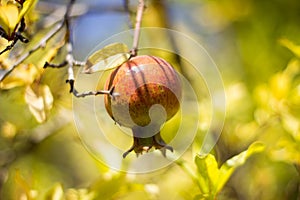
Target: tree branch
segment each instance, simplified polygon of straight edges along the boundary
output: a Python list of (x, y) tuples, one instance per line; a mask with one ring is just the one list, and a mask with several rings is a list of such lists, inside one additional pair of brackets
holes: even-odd
[(109, 95), (113, 98), (119, 95), (119, 93), (114, 93), (114, 87), (113, 87), (108, 91), (106, 90), (92, 91), (80, 93), (77, 92), (76, 89), (73, 89), (73, 95), (76, 97), (94, 96), (102, 94)]
[[(103, 94), (110, 95), (113, 97), (119, 94), (113, 94), (113, 87), (109, 90), (105, 90), (86, 92), (80, 93), (76, 90), (74, 86), (75, 82), (74, 73), (74, 66), (83, 66), (86, 62), (75, 61), (73, 54), (73, 46), (71, 38), (71, 31), (72, 31), (70, 23), (71, 19), (71, 12), (76, 0), (70, 0), (66, 8), (63, 21), (55, 25), (55, 27), (48, 32), (45, 37), (42, 38), (40, 42), (36, 45), (29, 51), (21, 55), (14, 64), (14, 65), (7, 70), (0, 71), (0, 82), (4, 80), (14, 69), (33, 53), (43, 46), (57, 33), (64, 27), (66, 28), (65, 39), (67, 54), (65, 59), (62, 63), (58, 64), (54, 64), (47, 62), (45, 63), (44, 68), (50, 67), (53, 68), (59, 68), (67, 66), (68, 68), (68, 78), (66, 81), (70, 86), (70, 92), (76, 97), (83, 97), (92, 95), (96, 95)], [(144, 0), (139, 0), (138, 10), (137, 11), (135, 28), (134, 35), (133, 47), (131, 51), (131, 56), (137, 56), (138, 47), (142, 17), (145, 5)], [(128, 9), (128, 0), (125, 3), (125, 10)]]
[(23, 53), (22, 54), (14, 63), (13, 67), (12, 65), (8, 70), (2, 70), (2, 72), (0, 74), (0, 82), (4, 80), (14, 69), (26, 59), (33, 53), (45, 45), (51, 38), (55, 36), (55, 34), (59, 32), (63, 27), (64, 26), (64, 22), (62, 22), (57, 24), (56, 24), (54, 28), (46, 34), (46, 36), (41, 39), (39, 43), (34, 46), (30, 51)]
[(49, 68), (47, 67), (56, 68), (60, 68), (64, 67), (68, 64), (67, 61), (63, 61), (63, 62), (59, 64), (55, 64), (47, 62), (45, 63), (43, 68)]
[(138, 8), (137, 10), (136, 21), (134, 33), (133, 45), (131, 51), (131, 55), (132, 57), (137, 55), (138, 49), (139, 40), (140, 34), (140, 30), (141, 24), (143, 13), (145, 6), (144, 0), (139, 0)]
[[(71, 93), (76, 97), (83, 97), (93, 95), (105, 94), (108, 95), (115, 96), (116, 94), (113, 95), (113, 92), (114, 88), (108, 91), (104, 90), (79, 93), (75, 88), (74, 83), (75, 85), (74, 70), (74, 65), (83, 65), (86, 63), (80, 62), (75, 60), (73, 54), (73, 44), (71, 38), (71, 32), (70, 19), (71, 19), (70, 15), (72, 7), (75, 2), (75, 0), (71, 0), (67, 7), (67, 9), (64, 17), (64, 21), (66, 26), (65, 41), (67, 42), (66, 46), (67, 50), (67, 54), (66, 59), (61, 65), (65, 65), (65, 63), (68, 67), (68, 78), (65, 83), (69, 83), (70, 87), (70, 93)], [(51, 66), (51, 63), (50, 65), (48, 64), (47, 66)]]
[(11, 44), (7, 46), (6, 47), (5, 49), (0, 52), (0, 55), (7, 51), (11, 50), (16, 44), (19, 40), (24, 43), (28, 43), (30, 41), (22, 35), (22, 32), (24, 32), (26, 26), (24, 17), (23, 17), (18, 25), (19, 27), (17, 31), (15, 32), (14, 33), (12, 38), (9, 38), (9, 37), (2, 28), (1, 33), (0, 35), (9, 41), (12, 40)]
[(70, 93), (73, 93), (76, 97), (75, 92), (77, 92), (74, 87), (75, 78), (74, 77), (74, 68), (73, 70), (75, 60), (73, 56), (73, 45), (71, 39), (71, 32), (70, 19), (70, 15), (72, 7), (75, 2), (75, 0), (70, 0), (69, 4), (68, 4), (64, 18), (64, 19), (66, 26), (65, 41), (67, 41), (66, 47), (67, 49), (67, 53), (66, 60), (68, 67), (68, 78), (66, 82), (70, 84)]

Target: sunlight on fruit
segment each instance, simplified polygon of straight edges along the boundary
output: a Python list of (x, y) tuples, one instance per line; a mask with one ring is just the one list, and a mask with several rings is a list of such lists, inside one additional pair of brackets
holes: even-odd
[[(273, 1), (231, 0), (145, 1), (144, 15), (136, 16), (144, 9), (138, 1), (101, 1), (5, 0), (0, 2), (0, 52), (5, 51), (0, 57), (0, 200), (97, 200), (106, 199), (129, 200), (218, 200), (300, 200), (300, 51), (299, 0)], [(73, 95), (81, 93), (90, 95), (78, 98)], [(70, 93), (71, 85), (77, 90)], [(53, 67), (44, 68), (46, 62)]]

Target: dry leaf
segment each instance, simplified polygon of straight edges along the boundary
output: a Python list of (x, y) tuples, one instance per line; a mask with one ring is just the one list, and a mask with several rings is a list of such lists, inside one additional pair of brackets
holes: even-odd
[(125, 62), (130, 58), (130, 54), (128, 48), (125, 44), (121, 43), (115, 43), (108, 45), (101, 49), (95, 52), (88, 58), (85, 67), (84, 65), (83, 73), (93, 73), (98, 71), (102, 71), (110, 69), (112, 69), (119, 66)]
[(34, 90), (33, 90), (31, 86), (27, 86), (26, 90), (25, 91), (25, 100), (29, 107), (30, 111), (39, 123), (45, 122), (47, 119), (48, 114), (51, 109), (53, 105), (53, 97), (51, 92), (48, 86), (46, 85), (39, 85), (37, 86), (38, 88)]

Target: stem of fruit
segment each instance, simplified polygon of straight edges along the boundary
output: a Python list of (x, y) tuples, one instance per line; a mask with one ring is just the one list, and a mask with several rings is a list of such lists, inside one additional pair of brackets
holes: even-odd
[(144, 0), (139, 0), (139, 2), (137, 10), (136, 21), (134, 33), (133, 46), (132, 45), (131, 56), (133, 57), (137, 55), (139, 40), (140, 34), (140, 30), (142, 18), (145, 5)]

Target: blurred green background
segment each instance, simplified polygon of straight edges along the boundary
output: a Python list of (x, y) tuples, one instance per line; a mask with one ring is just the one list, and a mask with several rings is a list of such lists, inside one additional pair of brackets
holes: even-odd
[[(142, 23), (142, 27), (160, 27), (169, 28), (185, 34), (197, 41), (206, 49), (218, 67), (224, 83), (226, 98), (226, 118), (221, 135), (211, 154), (213, 158), (197, 157), (198, 150), (210, 119), (210, 98), (200, 79), (201, 84), (193, 79), (192, 74), (182, 66), (177, 66), (176, 56), (157, 52), (155, 53), (165, 58), (183, 71), (197, 92), (199, 99), (200, 118), (198, 134), (194, 142), (180, 160), (167, 167), (151, 173), (136, 174), (114, 171), (101, 163), (86, 150), (79, 137), (74, 122), (72, 110), (72, 98), (65, 83), (67, 76), (66, 69), (48, 69), (37, 72), (40, 76), (38, 81), (30, 82), (21, 75), (9, 80), (12, 86), (6, 89), (7, 83), (1, 85), (0, 100), (0, 200), (51, 199), (55, 200), (64, 199), (179, 199), (241, 199), (245, 200), (264, 199), (295, 199), (300, 200), (300, 38), (300, 1), (295, 0), (155, 0), (148, 0)], [(79, 60), (84, 60), (96, 45), (113, 35), (130, 28), (130, 24), (134, 23), (137, 1), (130, 0), (129, 9), (134, 13), (130, 14), (122, 8), (124, 1), (119, 0), (109, 1), (97, 1), (78, 1), (79, 8), (89, 8), (84, 14), (72, 20), (74, 49), (74, 57)], [(45, 111), (46, 118), (33, 116), (29, 108), (30, 104), (23, 96), (28, 92), (27, 81), (34, 85), (46, 85), (51, 91), (53, 102)], [(42, 28), (48, 16), (67, 2), (55, 1), (40, 1), (30, 15), (33, 22), (28, 24), (28, 36), (33, 40), (43, 37), (44, 33), (34, 34)], [(211, 177), (208, 169), (224, 166), (230, 166), (230, 161), (236, 163), (232, 157), (248, 149), (251, 144), (260, 142), (264, 146), (263, 150), (248, 157), (242, 164), (235, 167), (227, 178), (226, 183), (218, 188), (213, 183), (219, 176)], [(38, 58), (46, 60), (54, 56), (40, 51), (36, 57), (28, 59), (27, 63), (37, 63)], [(147, 39), (154, 42), (164, 41), (166, 36), (157, 36)], [(8, 55), (0, 55), (1, 69), (8, 59)], [(65, 54), (60, 50), (53, 62), (59, 62)], [(184, 49), (184, 44), (174, 40), (174, 46), (179, 49)], [(171, 128), (164, 137), (172, 137)], [(214, 158), (218, 161), (214, 164), (208, 160)], [(132, 140), (128, 139), (126, 146), (130, 146)], [(46, 51), (54, 48), (55, 41)], [(45, 96), (49, 95), (48, 91), (43, 89)], [(203, 188), (203, 182), (207, 183), (207, 189)], [(202, 166), (201, 161), (207, 164), (207, 168)], [(15, 48), (22, 48), (21, 43)], [(111, 132), (117, 128), (112, 126)], [(6, 43), (1, 41), (2, 46)]]

